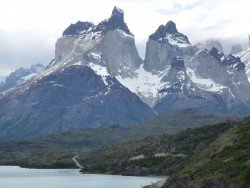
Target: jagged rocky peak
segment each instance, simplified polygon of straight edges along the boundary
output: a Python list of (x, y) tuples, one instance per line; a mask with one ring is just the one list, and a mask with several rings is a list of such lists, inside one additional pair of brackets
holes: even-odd
[(105, 20), (98, 24), (96, 28), (95, 27), (94, 32), (100, 32), (105, 34), (107, 32), (111, 30), (115, 30), (118, 29), (123, 31), (130, 35), (133, 35), (130, 31), (127, 25), (124, 20), (124, 11), (121, 9), (115, 6), (113, 10), (110, 18)]
[(181, 57), (178, 56), (174, 57), (171, 63), (171, 68), (174, 68), (178, 70), (185, 70), (185, 68), (184, 61)]
[(174, 34), (174, 33), (178, 33), (178, 31), (176, 27), (176, 24), (172, 21), (171, 20), (168, 22), (167, 23), (165, 26), (167, 33)]
[(226, 55), (220, 52), (219, 51), (219, 50), (214, 47), (209, 51), (209, 54), (213, 57), (219, 62), (225, 66), (231, 66), (235, 68), (236, 70), (241, 71), (239, 70), (244, 70), (245, 68), (245, 64), (241, 62), (241, 59), (240, 58), (233, 55), (232, 54)]
[(79, 21), (74, 24), (72, 24), (63, 32), (63, 36), (78, 36), (88, 31), (94, 27), (96, 26), (91, 22), (83, 22)]
[(176, 29), (176, 24), (172, 21), (168, 21), (166, 25), (160, 25), (157, 30), (153, 34), (148, 37), (152, 40), (154, 40), (159, 41), (164, 43), (167, 42), (171, 44), (174, 40), (175, 41), (178, 43), (185, 43), (190, 44), (188, 37), (178, 32), (177, 27)]
[(213, 47), (212, 48), (209, 52), (209, 54), (215, 58), (216, 60), (221, 61), (221, 58), (225, 55), (221, 53), (217, 48)]
[(231, 50), (231, 54), (236, 54), (242, 51), (243, 51), (243, 50), (240, 44), (236, 44), (232, 46)]
[(146, 47), (146, 53), (144, 67), (145, 70), (155, 73), (163, 70), (167, 67), (171, 65), (172, 59), (177, 56), (183, 57), (185, 60), (185, 57), (194, 55), (198, 51), (197, 47), (191, 45), (187, 36), (181, 33), (177, 30), (176, 25), (173, 21), (169, 21), (166, 25), (162, 25), (158, 27), (158, 28), (154, 33), (149, 36)]

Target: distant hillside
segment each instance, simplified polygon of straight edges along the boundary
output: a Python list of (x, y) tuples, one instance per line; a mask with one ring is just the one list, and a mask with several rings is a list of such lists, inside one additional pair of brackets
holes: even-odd
[(151, 135), (155, 135), (165, 133), (175, 133), (190, 127), (197, 127), (226, 121), (229, 119), (237, 119), (234, 117), (224, 116), (220, 116), (203, 111), (200, 111), (196, 109), (191, 109), (189, 110), (181, 111), (171, 114), (172, 115), (159, 116), (145, 123), (128, 127), (122, 127), (116, 126), (84, 129), (77, 131), (43, 137), (42, 138), (8, 142), (0, 142), (0, 164), (3, 165), (9, 164), (33, 167), (45, 167), (49, 168), (68, 167), (74, 167), (74, 164), (71, 159), (75, 154), (84, 155), (92, 150), (97, 149), (112, 144), (132, 140), (137, 140), (142, 139)]
[(213, 187), (250, 187), (250, 146), (249, 148), (250, 140), (250, 118), (248, 118), (241, 123), (223, 134), (206, 148), (201, 152), (197, 155), (195, 155), (190, 159), (189, 163), (168, 181), (165, 187), (178, 187), (182, 188), (192, 185), (191, 187)]

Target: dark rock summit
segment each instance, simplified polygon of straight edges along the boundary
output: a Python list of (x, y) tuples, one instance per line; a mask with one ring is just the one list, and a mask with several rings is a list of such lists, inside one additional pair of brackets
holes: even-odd
[(89, 22), (84, 22), (78, 21), (77, 23), (73, 24), (72, 24), (66, 29), (65, 30), (63, 33), (63, 36), (78, 36), (82, 34), (95, 26), (93, 23)]
[(171, 68), (174, 68), (178, 70), (185, 70), (184, 60), (181, 58), (177, 56), (178, 57), (173, 58), (173, 59), (171, 63)]
[(110, 18), (105, 20), (98, 24), (96, 28), (95, 27), (94, 32), (100, 32), (104, 33), (104, 34), (110, 30), (113, 30), (118, 29), (123, 31), (130, 35), (133, 35), (130, 31), (127, 25), (124, 20), (124, 11), (119, 8), (115, 6), (112, 12), (112, 14)]
[(235, 57), (235, 56), (231, 54), (227, 55), (223, 54), (220, 52), (219, 51), (219, 50), (214, 47), (213, 46), (212, 50), (209, 51), (209, 54), (213, 57), (219, 62), (226, 66), (233, 66), (238, 70), (246, 69), (245, 68), (245, 64), (241, 62), (240, 58), (239, 57)]
[[(188, 37), (184, 35), (181, 33), (179, 33), (176, 27), (176, 25), (173, 21), (169, 21), (164, 27), (164, 25), (160, 25), (156, 31), (148, 37), (152, 40), (154, 40), (164, 42), (169, 42), (169, 40), (174, 39), (175, 39), (179, 38), (178, 42), (185, 43), (189, 43)], [(167, 36), (169, 33), (171, 37), (169, 38), (167, 38)]]
[(223, 55), (217, 48), (213, 47), (212, 48), (209, 52), (209, 54), (215, 58), (216, 60), (221, 61), (221, 59), (223, 56)]

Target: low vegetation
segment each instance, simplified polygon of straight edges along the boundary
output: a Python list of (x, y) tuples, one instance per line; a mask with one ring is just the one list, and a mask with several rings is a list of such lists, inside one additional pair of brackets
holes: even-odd
[(103, 173), (130, 175), (168, 175), (180, 168), (187, 162), (190, 157), (199, 152), (206, 147), (216, 139), (224, 132), (233, 126), (233, 122), (225, 122), (227, 123), (222, 123), (198, 128), (190, 129), (184, 131), (173, 135), (165, 134), (151, 136), (141, 140), (115, 144), (87, 154), (81, 161), (85, 166), (82, 172)]
[(207, 186), (220, 186), (229, 187), (229, 185), (232, 187), (250, 187), (250, 146), (249, 148), (250, 140), (250, 118), (245, 119), (245, 120), (223, 134), (206, 148), (201, 152), (197, 155), (195, 155), (190, 159), (189, 163), (182, 168), (174, 177), (170, 178), (169, 182), (167, 183), (166, 187), (183, 184), (185, 185), (190, 184), (195, 184)]

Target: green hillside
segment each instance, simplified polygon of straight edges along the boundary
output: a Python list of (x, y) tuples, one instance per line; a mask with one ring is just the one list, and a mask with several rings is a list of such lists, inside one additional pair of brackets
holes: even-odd
[(191, 182), (195, 185), (201, 185), (209, 187), (210, 186), (215, 185), (223, 187), (227, 187), (231, 186), (238, 187), (250, 187), (250, 118), (248, 118), (241, 123), (223, 134), (205, 149), (197, 155), (193, 156), (188, 164), (182, 169), (178, 172), (177, 176), (171, 178), (166, 187), (174, 186), (178, 185), (183, 184), (184, 186)]
[(189, 158), (206, 147), (221, 135), (221, 134), (233, 126), (232, 122), (227, 122), (198, 128), (190, 129), (173, 135), (165, 134), (157, 135), (148, 137), (139, 141), (133, 141), (115, 144), (87, 154), (81, 161), (84, 166), (83, 172), (100, 173), (105, 173), (129, 175), (168, 175), (177, 169), (183, 166)]

